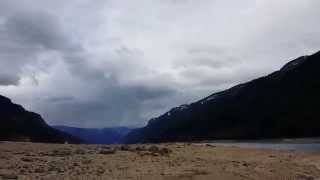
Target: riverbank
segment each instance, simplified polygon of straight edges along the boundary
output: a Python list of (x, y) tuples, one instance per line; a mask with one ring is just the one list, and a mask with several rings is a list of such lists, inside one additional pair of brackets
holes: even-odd
[(32, 179), (45, 179), (60, 180), (64, 179), (77, 180), (81, 179), (140, 180), (209, 180), (216, 179), (223, 180), (260, 179), (258, 180), (281, 179), (287, 179), (310, 180), (320, 178), (320, 153), (301, 153), (286, 151), (233, 147), (179, 143), (151, 145), (116, 145), (112, 146), (102, 145), (64, 145), (2, 142), (0, 145), (0, 179), (19, 179), (23, 180)]

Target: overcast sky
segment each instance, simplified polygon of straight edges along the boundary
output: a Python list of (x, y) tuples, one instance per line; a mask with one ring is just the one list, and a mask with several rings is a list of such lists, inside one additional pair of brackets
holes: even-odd
[(28, 109), (40, 113), (49, 124), (85, 127), (142, 126), (151, 118), (159, 115), (173, 107), (194, 101), (241, 82), (247, 81), (269, 73), (280, 68), (283, 64), (297, 57), (320, 50), (320, 0), (140, 0), (45, 0), (0, 0), (0, 94), (4, 95)]

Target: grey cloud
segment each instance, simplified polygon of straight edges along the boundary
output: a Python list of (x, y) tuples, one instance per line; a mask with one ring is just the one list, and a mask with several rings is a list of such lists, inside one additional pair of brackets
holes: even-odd
[(185, 56), (181, 58), (176, 60), (173, 65), (174, 68), (186, 68), (186, 69), (190, 68), (190, 69), (202, 67), (207, 68), (212, 68), (213, 71), (216, 70), (223, 68), (233, 68), (237, 66), (242, 63), (245, 57), (237, 57), (237, 52), (233, 51), (231, 48), (227, 48), (219, 47), (212, 45), (201, 44), (199, 45), (192, 45), (191, 47), (187, 47), (185, 52)]
[(48, 13), (44, 12), (24, 12), (22, 13), (17, 13), (13, 15), (9, 16), (9, 17), (4, 25), (9, 36), (17, 42), (29, 46), (40, 47), (51, 50), (66, 51), (73, 51), (82, 48), (76, 45), (71, 43), (70, 38), (66, 36), (61, 26), (57, 17)]
[(62, 124), (86, 127), (95, 127), (125, 125), (143, 125), (147, 120), (164, 112), (174, 106), (191, 102), (214, 92), (268, 73), (278, 69), (283, 64), (293, 58), (316, 51), (320, 46), (318, 21), (319, 17), (318, 0), (303, 1), (295, 0), (285, 0), (280, 2), (276, 0), (215, 1), (207, 0), (196, 1), (190, 0), (156, 0), (151, 2), (147, 0), (134, 1), (100, 0), (94, 3), (89, 0), (52, 1), (28, 0), (1, 0), (0, 8), (0, 93), (9, 97), (31, 110), (41, 113), (50, 124)]
[(176, 69), (177, 68), (181, 67), (190, 68), (192, 69), (196, 67), (204, 67), (213, 69), (229, 68), (233, 66), (235, 66), (241, 62), (241, 60), (236, 61), (236, 60), (231, 57), (222, 57), (224, 56), (218, 57), (199, 56), (197, 57), (189, 57), (188, 59), (184, 59), (183, 61), (184, 63), (175, 64)]
[[(41, 106), (41, 100), (38, 108), (42, 111), (47, 113), (43, 114), (53, 120), (48, 123), (55, 124), (64, 124), (85, 127), (98, 127), (106, 125), (111, 126), (124, 125), (128, 124), (137, 126), (149, 119), (143, 112), (148, 111), (154, 112), (165, 107), (160, 105), (159, 105), (149, 106), (149, 103), (158, 99), (169, 98), (175, 95), (175, 92), (168, 89), (152, 89), (144, 87), (125, 87), (115, 86), (112, 88), (105, 87), (104, 91), (100, 94), (97, 94), (89, 100), (82, 100), (69, 97), (50, 98), (50, 102)], [(105, 80), (104, 83), (108, 83)]]
[(63, 96), (59, 97), (51, 97), (46, 100), (48, 103), (58, 103), (67, 102), (74, 101), (75, 99), (75, 97), (71, 96)]
[(226, 49), (221, 47), (219, 47), (212, 45), (208, 45), (200, 44), (200, 45), (192, 47), (190, 47), (187, 51), (188, 53), (193, 54), (209, 54), (218, 55), (222, 55), (226, 53)]
[(14, 86), (18, 85), (19, 81), (19, 77), (15, 76), (13, 76), (5, 74), (0, 74), (0, 86), (5, 86), (14, 85)]
[(175, 93), (177, 92), (172, 89), (168, 88), (167, 89), (161, 88), (163, 89), (156, 88), (152, 88), (146, 87), (140, 86), (142, 87), (130, 87), (133, 89), (131, 93), (132, 93), (133, 97), (134, 97), (139, 101), (150, 100), (154, 100), (158, 98), (169, 97)]
[[(53, 51), (54, 51), (63, 55), (66, 52), (72, 52), (79, 51), (81, 48), (73, 44), (65, 35), (56, 17), (46, 12), (14, 11), (3, 15), (5, 19), (4, 23), (0, 24), (0, 59), (1, 57), (0, 65), (5, 68), (1, 69), (11, 78), (11, 81), (16, 81), (14, 84), (17, 85), (17, 81), (22, 77), (26, 78), (27, 77), (33, 80), (37, 85), (37, 79), (35, 75), (36, 71), (41, 71), (49, 68), (50, 63), (44, 63), (44, 59), (39, 58), (39, 56), (48, 56)], [(32, 71), (28, 72), (27, 68), (32, 67)], [(47, 66), (39, 66), (42, 64), (47, 64)]]

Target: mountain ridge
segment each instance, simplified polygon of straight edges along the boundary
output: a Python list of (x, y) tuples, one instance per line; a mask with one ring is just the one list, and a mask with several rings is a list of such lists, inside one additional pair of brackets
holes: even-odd
[(8, 98), (4, 96), (0, 95), (0, 141), (27, 141), (34, 142), (57, 143), (63, 143), (67, 142), (72, 143), (79, 143), (80, 140), (68, 134), (52, 128), (45, 121), (41, 116), (42, 115), (29, 111), (25, 110), (23, 106), (14, 103)]
[[(320, 98), (318, 92), (320, 92), (320, 80), (316, 79), (320, 76), (317, 67), (320, 67), (320, 51), (310, 56), (302, 56), (287, 63), (279, 70), (266, 76), (255, 79), (246, 83), (239, 84), (224, 91), (214, 93), (207, 97), (188, 105), (183, 105), (172, 109), (166, 113), (156, 118), (151, 119), (145, 127), (132, 131), (126, 138), (126, 143), (180, 141), (218, 139), (249, 139), (270, 138), (291, 137), (320, 136), (319, 128), (315, 128), (320, 125), (316, 120), (320, 115), (316, 106), (320, 107)], [(305, 119), (308, 125), (301, 123), (298, 118)]]

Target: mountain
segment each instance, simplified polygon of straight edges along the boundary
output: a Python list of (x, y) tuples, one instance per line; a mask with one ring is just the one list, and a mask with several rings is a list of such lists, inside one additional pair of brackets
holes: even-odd
[(0, 95), (0, 141), (28, 141), (35, 142), (58, 143), (63, 143), (67, 141), (71, 143), (79, 143), (80, 140), (66, 133), (57, 130), (47, 125), (40, 115), (33, 112), (26, 111), (21, 105), (14, 104), (10, 99)]
[(132, 130), (130, 128), (122, 127), (109, 128), (97, 129), (93, 129), (79, 128), (63, 126), (52, 126), (55, 128), (59, 130), (72, 135), (82, 140), (84, 142), (82, 143), (91, 144), (118, 144), (123, 142), (123, 138)]
[(309, 56), (304, 56), (290, 62), (277, 71), (267, 76), (259, 78), (249, 82), (235, 86), (227, 90), (213, 94), (195, 103), (174, 108), (162, 115), (149, 121), (147, 126), (133, 131), (126, 137), (126, 143), (134, 143), (180, 141), (189, 141), (223, 139), (253, 139), (276, 138), (311, 137), (315, 137), (320, 136), (320, 52)]

